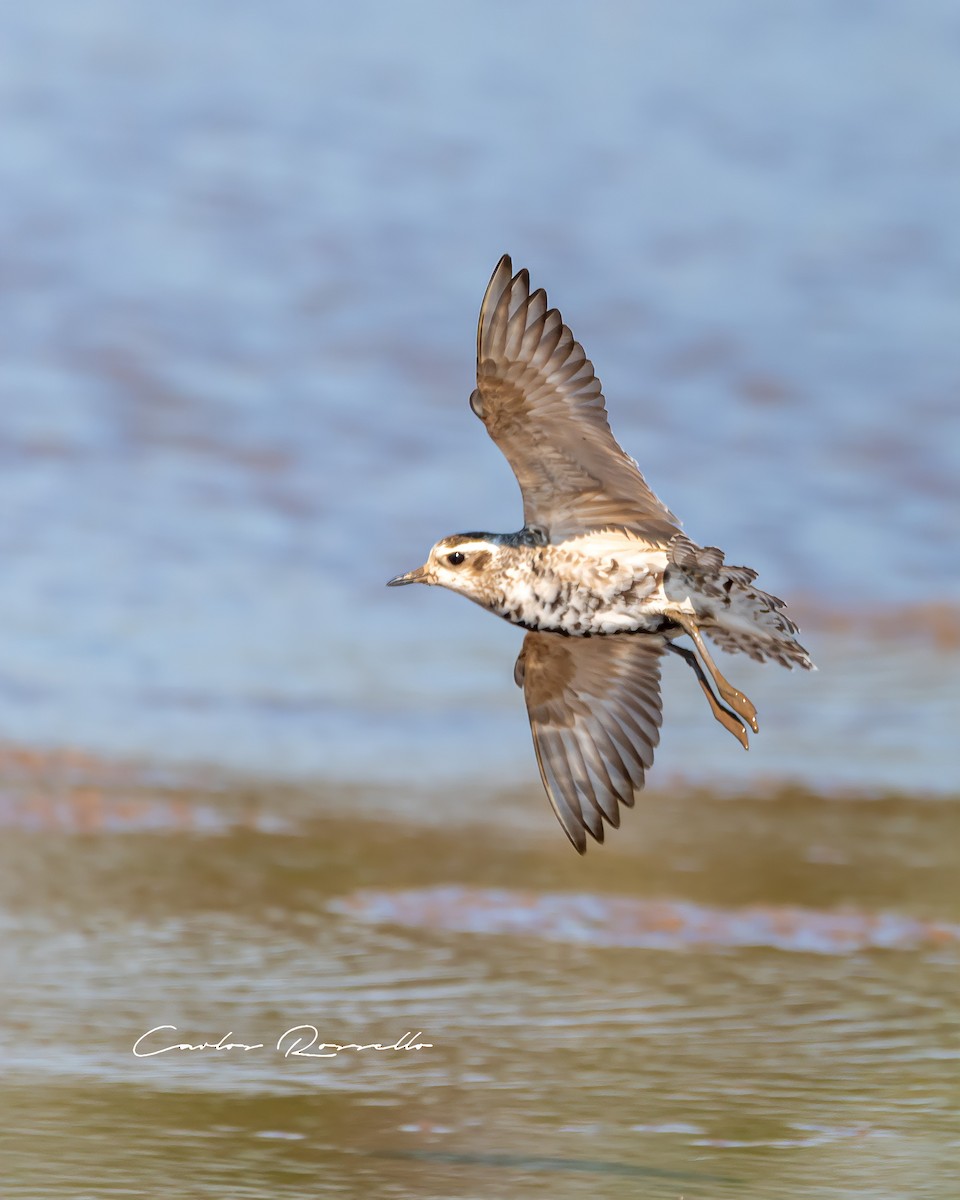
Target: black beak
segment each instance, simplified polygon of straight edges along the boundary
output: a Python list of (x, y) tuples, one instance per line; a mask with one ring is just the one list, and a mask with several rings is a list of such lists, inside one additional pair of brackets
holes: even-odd
[(421, 567), (393, 578), (387, 582), (386, 586), (392, 587), (421, 582), (425, 582), (426, 566)]

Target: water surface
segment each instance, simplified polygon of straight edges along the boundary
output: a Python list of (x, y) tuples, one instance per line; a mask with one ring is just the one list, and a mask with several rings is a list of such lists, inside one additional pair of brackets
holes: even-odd
[[(188, 1189), (191, 1195), (507, 1195), (748, 1197), (932, 1195), (957, 1180), (957, 983), (960, 904), (953, 851), (960, 834), (957, 803), (904, 797), (828, 799), (802, 792), (721, 799), (680, 791), (631, 815), (615, 840), (577, 860), (535, 792), (463, 795), (459, 823), (385, 812), (390, 800), (348, 789), (269, 786), (191, 791), (87, 763), (82, 781), (68, 782), (63, 763), (5, 772), (1, 858), (4, 1003), (5, 1196), (139, 1194)], [(328, 1059), (285, 1057), (276, 1044), (290, 1028), (313, 1024), (322, 1043), (394, 1044), (407, 1032), (430, 1045), (416, 1052), (343, 1051)], [(261, 1048), (133, 1056), (138, 1037), (163, 1024), (140, 1050), (224, 1040)], [(31, 793), (55, 791), (62, 803), (55, 828), (23, 821)], [(508, 819), (517, 806), (530, 809), (530, 823)]]
[[(171, 6), (57, 0), (0, 16), (0, 559), (0, 962), (4, 1196), (427, 1196), (757, 1198), (949, 1196), (959, 1188), (957, 924), (960, 436), (960, 18), (954, 4), (633, 5), (383, 3)], [(519, 526), (515, 481), (468, 408), (477, 307), (490, 271), (505, 249), (548, 289), (599, 368), (617, 434), (693, 537), (759, 569), (763, 586), (787, 598), (821, 671), (803, 676), (732, 659), (723, 666), (759, 706), (762, 733), (746, 756), (710, 717), (688, 672), (667, 667), (664, 735), (647, 795), (607, 845), (576, 858), (540, 791), (512, 666), (520, 637), (449, 594), (382, 588), (444, 532)], [(339, 1042), (423, 1033), (430, 1049), (284, 1059), (275, 1040), (302, 1022)], [(133, 1057), (136, 1037), (165, 1022), (199, 1043), (229, 1034), (264, 1048)]]

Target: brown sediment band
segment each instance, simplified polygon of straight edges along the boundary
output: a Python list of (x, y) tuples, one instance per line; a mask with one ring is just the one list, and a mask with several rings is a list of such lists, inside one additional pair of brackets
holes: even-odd
[(262, 804), (224, 809), (214, 779), (213, 795), (207, 783), (191, 782), (182, 771), (176, 779), (171, 768), (162, 769), (163, 783), (158, 783), (158, 769), (134, 763), (108, 760), (88, 752), (70, 748), (38, 748), (0, 744), (0, 827), (40, 833), (88, 833), (141, 831), (216, 832), (239, 827), (274, 830), (287, 823), (270, 815)]
[(857, 633), (878, 639), (923, 640), (942, 650), (960, 650), (960, 606), (944, 602), (915, 603), (886, 607), (872, 606), (868, 603), (852, 603), (842, 609), (829, 608), (813, 598), (792, 597), (789, 610), (804, 630), (825, 630), (829, 632)]

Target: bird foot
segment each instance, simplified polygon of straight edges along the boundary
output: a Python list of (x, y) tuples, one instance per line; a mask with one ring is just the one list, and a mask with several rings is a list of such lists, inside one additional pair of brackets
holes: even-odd
[(753, 704), (743, 693), (729, 685), (727, 687), (718, 689), (723, 700), (738, 714), (743, 717), (750, 726), (754, 733), (758, 733), (757, 710)]
[[(682, 658), (691, 668), (716, 720), (738, 740), (745, 750), (750, 750), (746, 727), (736, 714), (723, 706), (716, 697), (696, 656), (688, 649), (669, 642), (666, 649)], [(732, 692), (743, 700), (747, 699), (724, 680), (723, 682), (726, 692)], [(754, 729), (756, 733), (756, 725), (754, 720)]]
[(749, 750), (749, 744), (747, 730), (743, 723), (731, 712), (718, 706), (714, 711), (715, 718), (738, 740), (745, 750)]

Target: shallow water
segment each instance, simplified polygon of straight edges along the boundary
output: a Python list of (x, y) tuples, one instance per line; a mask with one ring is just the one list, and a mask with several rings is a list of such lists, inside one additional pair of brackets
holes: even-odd
[[(788, 14), (756, 3), (452, 7), (438, 3), (179, 7), (57, 1), (0, 15), (0, 557), (0, 958), (4, 1196), (148, 1195), (357, 1196), (944, 1197), (957, 1182), (957, 928), (960, 429), (960, 18), (952, 3), (865, 6), (818, 0)], [(664, 734), (648, 794), (604, 847), (573, 855), (541, 794), (512, 665), (520, 637), (449, 594), (382, 588), (448, 531), (520, 524), (514, 480), (468, 409), (476, 313), (488, 274), (504, 249), (546, 286), (597, 364), (618, 436), (693, 536), (760, 570), (762, 585), (787, 598), (821, 671), (807, 676), (728, 659), (730, 677), (758, 703), (762, 733), (746, 756), (710, 717), (686, 670), (666, 670)], [(422, 1029), (430, 1049), (286, 1059), (273, 1048), (283, 1030), (311, 1021), (336, 1041), (393, 1039)], [(167, 1022), (198, 1043), (231, 1034), (265, 1048), (133, 1057), (136, 1036)]]
[[(957, 803), (900, 798), (831, 800), (804, 793), (721, 799), (682, 793), (632, 814), (614, 840), (578, 861), (551, 823), (541, 796), (493, 794), (464, 809), (450, 796), (433, 821), (386, 811), (393, 798), (277, 787), (191, 793), (87, 766), (79, 795), (62, 783), (61, 803), (88, 816), (84, 828), (24, 829), (15, 803), (63, 771), (50, 763), (5, 776), (0, 881), (3, 918), (5, 1169), (4, 1195), (518, 1195), (696, 1197), (892, 1196), (950, 1194), (960, 1147), (956, 1100), (960, 902), (954, 855), (960, 832)], [(428, 1045), (417, 1051), (344, 1051), (319, 1059), (283, 1055), (301, 1025), (315, 1025), (320, 1043), (394, 1044), (407, 1032)], [(163, 1024), (138, 1049), (226, 1041), (260, 1047), (133, 1056), (136, 1039)], [(500, 815), (528, 807), (531, 820), (498, 829)], [(130, 816), (136, 788), (144, 820)]]

